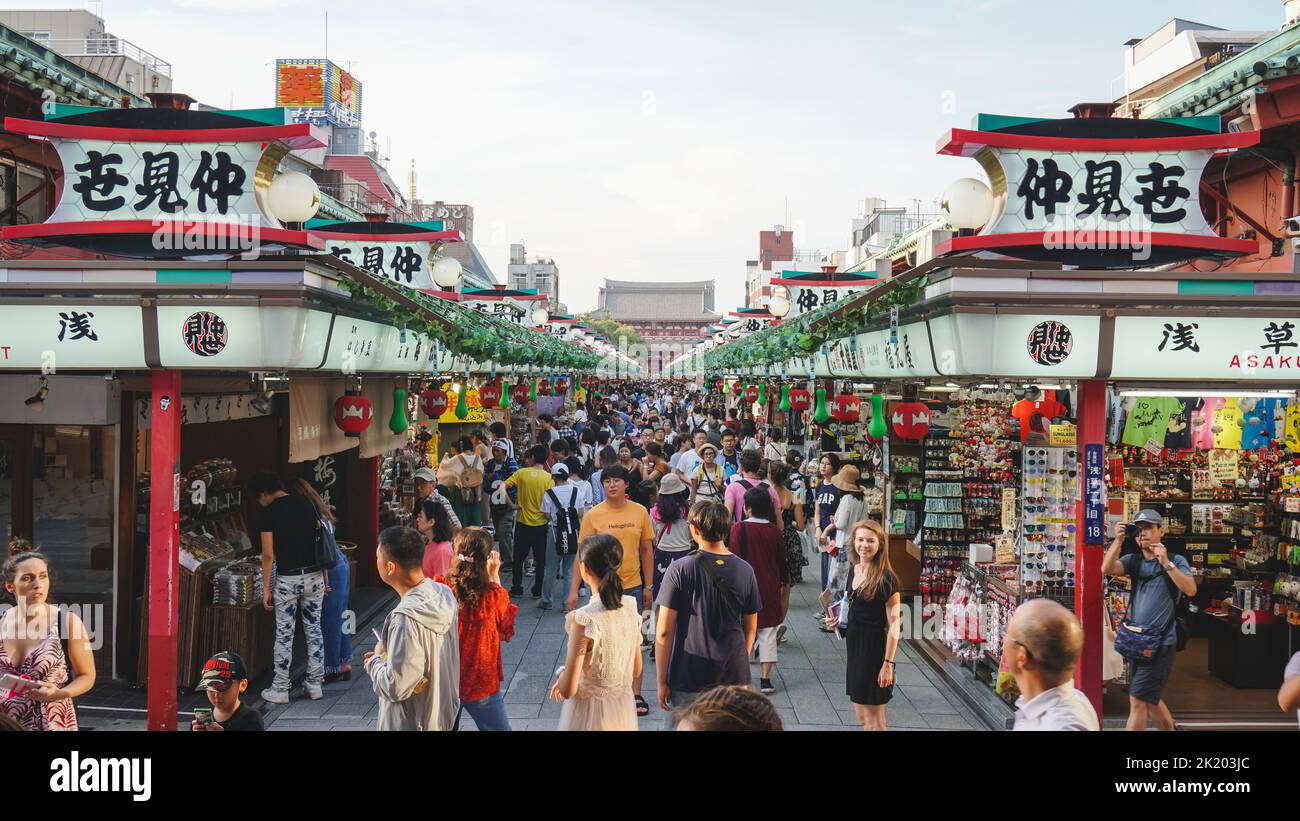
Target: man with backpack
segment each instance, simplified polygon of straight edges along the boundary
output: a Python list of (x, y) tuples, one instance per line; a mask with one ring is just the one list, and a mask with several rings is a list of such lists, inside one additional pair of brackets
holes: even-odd
[(767, 488), (771, 497), (775, 514), (775, 524), (779, 530), (784, 527), (780, 499), (775, 489), (759, 476), (763, 459), (758, 450), (744, 450), (739, 456), (740, 475), (728, 485), (725, 494), (725, 502), (728, 512), (732, 514), (734, 522), (739, 522), (743, 519), (744, 507), (744, 496), (747, 491), (756, 487), (763, 486)]
[(556, 486), (547, 490), (542, 501), (542, 511), (549, 521), (547, 568), (556, 567), (555, 575), (543, 581), (540, 609), (551, 609), (553, 605), (552, 593), (557, 577), (563, 579), (562, 596), (567, 592), (572, 580), (583, 514), (591, 507), (591, 486), (573, 471), (573, 464), (572, 456), (568, 462), (556, 462), (550, 471)]
[[(1180, 555), (1170, 555), (1162, 542), (1165, 533), (1162, 516), (1155, 510), (1143, 509), (1129, 526), (1119, 522), (1113, 540), (1103, 560), (1102, 571), (1111, 576), (1128, 576), (1131, 582), (1129, 614), (1119, 630), (1146, 637), (1151, 646), (1128, 657), (1130, 711), (1126, 729), (1133, 731), (1146, 731), (1149, 717), (1159, 730), (1175, 730), (1174, 721), (1161, 696), (1170, 675), (1179, 643), (1178, 607), (1181, 596), (1194, 597), (1197, 586), (1187, 559)], [(1139, 551), (1120, 556), (1128, 534), (1135, 537)], [(1124, 655), (1125, 637), (1116, 640), (1116, 649)]]
[(753, 567), (726, 549), (733, 518), (722, 504), (701, 501), (692, 508), (688, 520), (691, 537), (700, 548), (671, 563), (665, 573), (655, 601), (658, 607), (655, 647), (658, 699), (662, 709), (670, 711), (690, 705), (702, 692), (719, 684), (748, 686), (751, 682), (749, 656), (757, 634), (758, 614), (763, 605)]

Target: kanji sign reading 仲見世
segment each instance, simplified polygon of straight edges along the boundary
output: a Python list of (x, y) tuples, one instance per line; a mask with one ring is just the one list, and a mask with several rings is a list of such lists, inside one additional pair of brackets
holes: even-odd
[(432, 242), (385, 242), (376, 237), (375, 241), (368, 242), (327, 240), (326, 248), (332, 255), (352, 264), (378, 277), (387, 279), (394, 284), (421, 290), (434, 290), (435, 286), (431, 278)]
[(1046, 120), (978, 115), (975, 130), (953, 129), (941, 143), (939, 152), (976, 158), (993, 184), (993, 212), (977, 235), (955, 237), (939, 249), (941, 253), (991, 251), (1028, 259), (1052, 260), (1095, 267), (1139, 267), (1198, 256), (1233, 256), (1258, 251), (1258, 242), (1219, 236), (1208, 223), (1199, 204), (1200, 177), (1218, 149), (1255, 145), (1259, 132), (1219, 133), (1219, 118)]

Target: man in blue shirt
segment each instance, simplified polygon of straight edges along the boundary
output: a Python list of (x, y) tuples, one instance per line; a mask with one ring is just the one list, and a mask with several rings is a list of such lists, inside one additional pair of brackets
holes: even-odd
[(1181, 555), (1170, 556), (1162, 541), (1165, 534), (1162, 516), (1154, 510), (1144, 508), (1131, 523), (1137, 527), (1136, 541), (1140, 551), (1120, 556), (1126, 537), (1125, 523), (1117, 524), (1114, 538), (1103, 560), (1102, 572), (1112, 576), (1128, 576), (1132, 586), (1129, 617), (1131, 621), (1163, 636), (1161, 647), (1154, 658), (1128, 662), (1130, 710), (1126, 730), (1146, 731), (1149, 717), (1159, 730), (1174, 730), (1174, 720), (1161, 696), (1172, 669), (1176, 652), (1176, 610), (1179, 594), (1193, 597), (1198, 589), (1188, 561)]

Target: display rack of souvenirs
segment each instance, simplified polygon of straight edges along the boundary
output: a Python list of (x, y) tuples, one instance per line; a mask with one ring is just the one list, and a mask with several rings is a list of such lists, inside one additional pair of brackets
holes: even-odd
[(247, 607), (262, 601), (264, 593), (261, 560), (253, 558), (233, 561), (221, 564), (212, 575), (212, 582), (213, 591), (212, 604)]
[(1029, 445), (1024, 448), (1019, 543), (1021, 566), (1021, 588), (1024, 598), (1049, 597), (1072, 609), (1075, 583), (1076, 504), (1079, 494), (1079, 468), (1078, 451), (1073, 447), (1042, 447)]

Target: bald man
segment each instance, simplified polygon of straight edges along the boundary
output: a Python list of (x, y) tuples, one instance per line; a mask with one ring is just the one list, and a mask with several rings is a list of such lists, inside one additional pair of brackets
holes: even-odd
[(1073, 675), (1083, 644), (1083, 631), (1075, 615), (1058, 603), (1047, 599), (1035, 599), (1022, 604), (1011, 619), (1004, 641), (1003, 654), (1020, 691), (1014, 727), (1015, 731), (1098, 731), (1100, 727), (1095, 710), (1085, 696), (1074, 688)]

